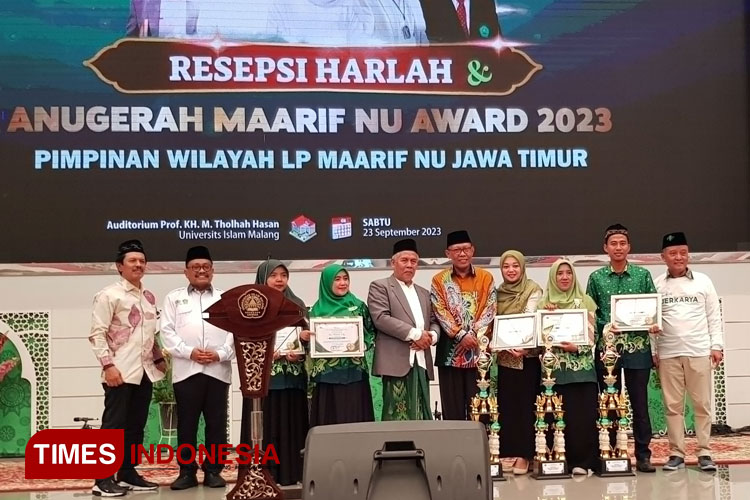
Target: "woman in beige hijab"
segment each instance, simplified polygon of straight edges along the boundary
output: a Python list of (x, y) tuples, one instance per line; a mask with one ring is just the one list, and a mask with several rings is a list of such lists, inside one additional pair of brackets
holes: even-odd
[[(525, 474), (534, 455), (534, 424), (535, 420), (534, 407), (535, 398), (539, 391), (541, 379), (541, 368), (537, 350), (513, 349), (498, 352), (498, 398), (502, 427), (500, 433), (500, 457), (516, 457), (512, 470), (514, 474)], [(542, 295), (542, 288), (526, 276), (525, 257), (519, 251), (507, 250), (500, 258), (500, 265), (503, 281), (497, 291), (497, 315), (528, 313), (535, 312), (537, 303)]]

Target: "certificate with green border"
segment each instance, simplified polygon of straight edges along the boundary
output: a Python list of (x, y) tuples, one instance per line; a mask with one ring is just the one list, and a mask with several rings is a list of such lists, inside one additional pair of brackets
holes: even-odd
[(310, 355), (314, 358), (350, 357), (364, 357), (365, 346), (364, 337), (363, 320), (361, 316), (356, 317), (334, 318), (315, 317), (310, 319), (311, 343)]
[(657, 325), (661, 328), (661, 294), (638, 294), (616, 295), (611, 296), (611, 316), (613, 325), (620, 331), (640, 331), (649, 330), (652, 326)]
[(562, 309), (560, 310), (540, 310), (537, 312), (538, 316), (538, 341), (539, 345), (545, 345), (545, 339), (548, 335), (552, 337), (552, 345), (559, 346), (563, 342), (567, 342), (578, 345), (589, 345), (588, 326), (588, 311), (585, 309)]

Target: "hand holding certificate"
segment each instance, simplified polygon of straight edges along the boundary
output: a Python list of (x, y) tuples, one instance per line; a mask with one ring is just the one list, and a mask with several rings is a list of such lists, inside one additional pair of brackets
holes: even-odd
[(281, 355), (294, 354), (298, 354), (303, 355), (305, 351), (300, 340), (299, 336), (301, 329), (300, 327), (286, 327), (276, 332), (274, 352)]
[(364, 357), (365, 346), (364, 337), (363, 320), (361, 316), (341, 318), (328, 318), (318, 317), (310, 319), (310, 329), (313, 334), (311, 345), (311, 357), (316, 358), (349, 357)]
[(533, 313), (529, 314), (518, 314), (500, 315), (496, 316), (493, 331), (493, 335), (490, 347), (493, 351), (516, 349), (526, 349), (536, 347), (536, 314)]
[(630, 295), (613, 295), (611, 298), (611, 314), (612, 322), (616, 329), (620, 331), (638, 331), (649, 330), (655, 325), (661, 328), (661, 294), (632, 294)]
[(541, 310), (537, 312), (538, 316), (539, 334), (538, 341), (539, 345), (544, 345), (546, 336), (551, 336), (553, 346), (559, 346), (564, 342), (577, 345), (588, 345), (589, 341), (588, 334), (588, 311), (584, 309), (562, 309), (560, 310)]

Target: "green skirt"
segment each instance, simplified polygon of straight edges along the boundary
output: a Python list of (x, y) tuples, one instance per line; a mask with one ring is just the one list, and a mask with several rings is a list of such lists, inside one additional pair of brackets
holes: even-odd
[(414, 366), (405, 377), (393, 377), (383, 376), (383, 404), (382, 421), (397, 420), (431, 420), (429, 387), (426, 370), (418, 366)]

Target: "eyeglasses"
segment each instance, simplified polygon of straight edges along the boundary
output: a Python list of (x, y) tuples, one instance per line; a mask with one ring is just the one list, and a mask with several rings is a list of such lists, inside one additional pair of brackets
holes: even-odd
[(201, 271), (205, 271), (206, 272), (211, 271), (213, 267), (212, 264), (208, 263), (209, 264), (196, 264), (189, 266), (189, 269), (196, 273)]
[(469, 247), (464, 247), (448, 249), (452, 254), (458, 255), (463, 254), (468, 255), (472, 252), (473, 248), (472, 246), (467, 246)]

